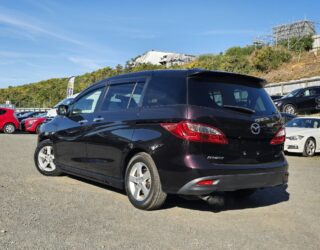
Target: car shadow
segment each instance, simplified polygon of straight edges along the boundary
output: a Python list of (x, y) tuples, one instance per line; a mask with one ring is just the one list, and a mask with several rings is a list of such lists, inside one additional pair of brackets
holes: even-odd
[[(297, 153), (287, 152), (284, 154), (287, 156), (296, 156), (294, 157), (308, 158), (304, 156), (300, 153)], [(317, 154), (316, 152), (314, 156), (320, 156), (320, 153), (318, 152)]]
[[(256, 191), (253, 195), (243, 198), (238, 198), (233, 195), (232, 192), (220, 194), (219, 195), (223, 202), (219, 204), (210, 204), (205, 201), (200, 199), (190, 200), (185, 199), (177, 195), (168, 195), (167, 199), (165, 203), (159, 210), (163, 210), (170, 209), (176, 207), (185, 209), (203, 211), (212, 212), (216, 213), (231, 210), (238, 210), (254, 208), (263, 207), (269, 206), (281, 203), (289, 200), (290, 196), (285, 187), (281, 186), (271, 188), (267, 188)], [(93, 185), (110, 191), (115, 192), (121, 195), (126, 195), (125, 190), (118, 189), (77, 176), (67, 175), (70, 178)]]
[(257, 191), (250, 196), (241, 198), (234, 196), (232, 192), (221, 194), (219, 194), (220, 202), (216, 204), (210, 204), (202, 199), (196, 200), (186, 200), (178, 196), (170, 196), (165, 204), (164, 209), (170, 209), (168, 208), (178, 207), (186, 209), (205, 211), (216, 212), (216, 213), (231, 210), (237, 210), (248, 209), (252, 208), (265, 207), (281, 203), (290, 200), (290, 195), (283, 186), (277, 186), (279, 187), (268, 188), (262, 189)]

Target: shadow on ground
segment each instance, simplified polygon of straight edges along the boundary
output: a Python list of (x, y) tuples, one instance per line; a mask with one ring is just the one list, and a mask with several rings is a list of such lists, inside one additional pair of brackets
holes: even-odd
[(291, 195), (286, 191), (284, 187), (278, 187), (268, 188), (256, 191), (255, 193), (250, 196), (242, 198), (238, 198), (233, 195), (232, 192), (220, 195), (223, 200), (222, 204), (209, 205), (208, 203), (202, 200), (186, 200), (182, 198), (175, 196), (169, 196), (164, 208), (169, 209), (167, 208), (178, 207), (194, 210), (208, 211), (217, 212), (221, 212), (231, 210), (239, 210), (253, 208), (264, 207), (274, 205), (283, 202), (288, 201)]
[[(192, 200), (187, 200), (177, 195), (169, 195), (165, 203), (161, 209), (163, 210), (172, 208), (177, 207), (186, 209), (204, 211), (217, 212), (221, 212), (231, 210), (238, 210), (254, 208), (263, 207), (269, 206), (284, 202), (289, 200), (290, 195), (283, 186), (276, 186), (278, 187), (267, 188), (256, 191), (255, 193), (248, 197), (242, 198), (238, 198), (233, 195), (232, 192), (220, 194), (224, 204), (220, 204), (210, 205), (205, 201), (200, 199)], [(126, 195), (125, 191), (121, 190), (111, 187), (95, 182), (81, 178), (82, 177), (68, 176), (71, 178), (94, 185), (101, 188), (106, 189), (110, 191), (116, 192), (120, 195)]]

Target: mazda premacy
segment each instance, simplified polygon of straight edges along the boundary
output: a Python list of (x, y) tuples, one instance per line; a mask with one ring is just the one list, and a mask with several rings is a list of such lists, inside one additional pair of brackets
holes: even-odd
[(69, 105), (58, 106), (58, 116), (41, 127), (34, 158), (36, 166), (40, 173), (49, 176), (57, 176), (63, 174), (75, 175), (125, 190), (131, 203), (138, 208), (148, 210), (157, 209), (164, 203), (168, 194), (177, 194), (189, 197), (206, 197), (223, 192), (232, 192), (243, 196), (252, 194), (257, 189), (287, 184), (288, 178), (288, 165), (283, 153), (283, 144), (285, 140), (285, 131), (279, 114), (270, 98), (264, 89), (265, 81), (255, 77), (225, 72), (194, 69), (190, 70), (170, 70), (148, 71), (126, 74), (109, 78), (92, 85), (79, 94)]

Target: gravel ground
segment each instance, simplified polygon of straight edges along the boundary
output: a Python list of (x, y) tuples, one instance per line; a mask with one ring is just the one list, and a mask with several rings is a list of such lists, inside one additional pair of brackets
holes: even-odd
[(137, 249), (283, 249), (319, 249), (320, 235), (320, 157), (308, 158), (297, 156), (289, 156), (290, 170), (289, 188), (285, 191), (281, 188), (271, 188), (262, 190), (247, 199), (234, 201), (217, 212), (202, 201), (186, 201), (174, 196), (170, 197), (163, 210), (148, 212), (138, 210), (133, 207), (122, 192), (100, 185), (67, 176), (61, 177), (46, 177), (39, 174), (33, 165), (33, 154), (36, 144), (36, 136), (25, 134), (5, 135), (0, 133), (0, 249), (118, 249), (122, 248)]

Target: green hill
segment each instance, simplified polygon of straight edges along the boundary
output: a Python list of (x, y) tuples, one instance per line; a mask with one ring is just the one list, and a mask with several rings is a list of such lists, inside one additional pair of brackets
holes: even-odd
[[(265, 78), (272, 82), (289, 80), (318, 75), (320, 75), (320, 62), (319, 58), (310, 52), (310, 38), (306, 38), (304, 43), (300, 41), (300, 45), (294, 47), (289, 50), (284, 46), (270, 46), (258, 47), (254, 46), (238, 47), (234, 47), (227, 50), (224, 53), (200, 55), (194, 62), (180, 66), (174, 66), (168, 69), (177, 69), (202, 68), (212, 70), (223, 70), (227, 71), (253, 75)], [(19, 86), (0, 89), (0, 103), (4, 103), (8, 99), (18, 107), (51, 107), (66, 96), (67, 78), (55, 78), (47, 80)], [(80, 91), (93, 83), (108, 77), (120, 74), (145, 70), (160, 69), (164, 69), (164, 66), (157, 66), (149, 64), (139, 65), (131, 68), (128, 64), (124, 67), (118, 65), (114, 68), (106, 67), (93, 72), (75, 77), (75, 93)]]

